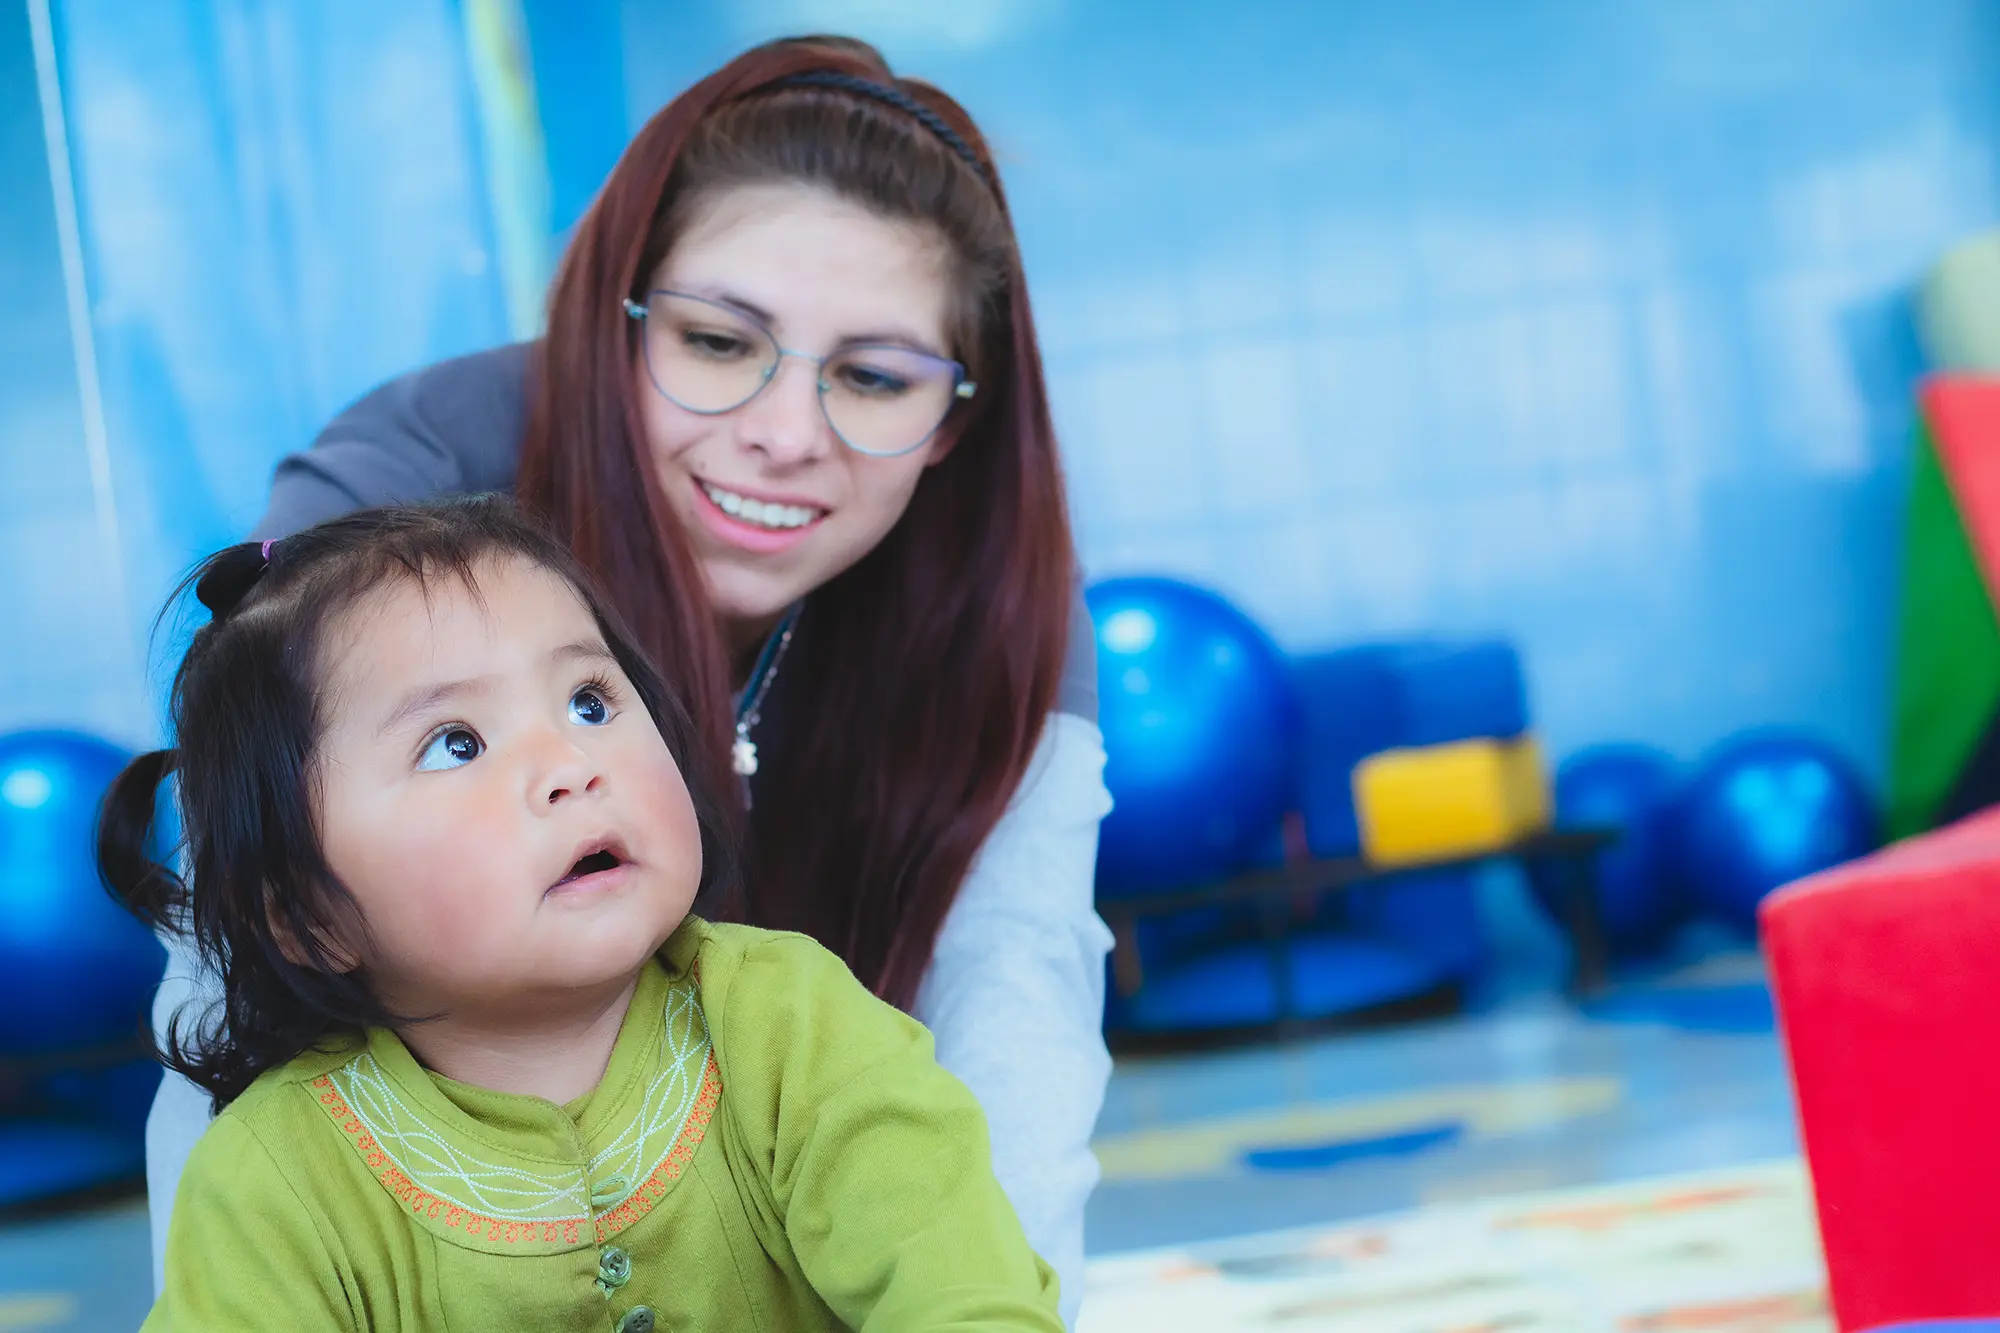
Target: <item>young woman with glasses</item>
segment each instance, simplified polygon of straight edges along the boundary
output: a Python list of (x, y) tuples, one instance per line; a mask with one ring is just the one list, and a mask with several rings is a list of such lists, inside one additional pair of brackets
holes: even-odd
[[(989, 1118), (996, 1170), (1036, 1248), (1060, 1272), (1066, 1318), (1081, 1298), (1082, 1209), (1097, 1172), (1087, 1145), (1110, 1068), (1100, 1033), (1106, 931), (1091, 905), (1097, 826), (1106, 810), (1090, 625), (1081, 605), (1057, 451), (1015, 236), (991, 155), (964, 109), (930, 85), (894, 76), (874, 49), (843, 39), (801, 39), (751, 50), (683, 93), (639, 131), (576, 232), (552, 287), (545, 338), (434, 366), (375, 390), (279, 467), (258, 536), (279, 536), (351, 509), (455, 493), (509, 491), (569, 544), (708, 731), (714, 763), (733, 766), (746, 800), (747, 921), (809, 933), (843, 958), (863, 983), (931, 1028), (939, 1060), (973, 1089)], [(186, 1081), (170, 1077), (155, 1106), (148, 1143), (157, 1238), (207, 1105)], [(162, 1014), (185, 996), (164, 987)]]

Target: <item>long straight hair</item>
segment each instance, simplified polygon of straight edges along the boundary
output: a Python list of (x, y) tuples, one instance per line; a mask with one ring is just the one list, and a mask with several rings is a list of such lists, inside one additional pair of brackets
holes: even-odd
[[(958, 103), (926, 83), (895, 77), (874, 49), (843, 38), (804, 38), (771, 43), (740, 56), (675, 99), (638, 132), (575, 234), (553, 286), (517, 492), (595, 574), (721, 752), (729, 735), (729, 671), (697, 563), (648, 461), (635, 365), (639, 334), (620, 302), (640, 298), (698, 202), (734, 186), (789, 181), (829, 191), (887, 218), (934, 228), (952, 255), (954, 352), (981, 387), (945, 424), (956, 445), (924, 474), (904, 515), (873, 551), (810, 596), (781, 679), (786, 725), (771, 740), (749, 815), (746, 906), (754, 924), (805, 931), (842, 956), (861, 980), (890, 1002), (909, 1008), (953, 899), (1026, 770), (1059, 686), (1073, 595), (1074, 560), (1058, 454), (1018, 247), (991, 155), (977, 127)], [(943, 120), (973, 152), (975, 166), (909, 111), (841, 88), (773, 85), (811, 70), (846, 74), (893, 88)]]

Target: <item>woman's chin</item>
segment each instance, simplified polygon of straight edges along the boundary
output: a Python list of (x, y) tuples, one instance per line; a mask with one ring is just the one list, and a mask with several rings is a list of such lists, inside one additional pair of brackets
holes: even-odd
[(794, 578), (776, 579), (759, 572), (739, 568), (717, 569), (712, 566), (708, 571), (712, 607), (718, 621), (728, 635), (732, 648), (740, 650), (760, 642), (776, 625), (790, 607), (817, 584), (813, 581)]

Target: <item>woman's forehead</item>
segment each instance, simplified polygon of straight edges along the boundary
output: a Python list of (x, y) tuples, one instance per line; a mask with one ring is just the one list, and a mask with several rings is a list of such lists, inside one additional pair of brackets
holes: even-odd
[(942, 237), (926, 225), (887, 219), (824, 189), (785, 184), (743, 186), (723, 191), (701, 207), (654, 277), (654, 285), (736, 305), (765, 321), (780, 338), (850, 338), (877, 327), (902, 327), (922, 342), (943, 340), (949, 306), (949, 251)]

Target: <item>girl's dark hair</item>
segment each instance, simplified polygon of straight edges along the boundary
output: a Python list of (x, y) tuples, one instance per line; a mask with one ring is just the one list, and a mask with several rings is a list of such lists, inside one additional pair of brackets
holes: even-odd
[(842, 956), (862, 982), (896, 1005), (910, 1007), (953, 898), (1025, 772), (1060, 685), (1076, 569), (1055, 436), (1014, 228), (985, 139), (962, 107), (931, 84), (894, 75), (878, 52), (859, 41), (826, 37), (781, 40), (744, 53), (679, 96), (638, 131), (575, 234), (552, 289), (516, 489), (601, 579), (720, 752), (728, 745), (731, 681), (698, 566), (654, 476), (642, 424), (636, 326), (620, 303), (644, 298), (652, 275), (706, 201), (735, 186), (791, 182), (830, 192), (887, 219), (914, 224), (941, 237), (949, 258), (951, 351), (980, 387), (940, 428), (954, 446), (923, 474), (905, 514), (874, 551), (812, 594), (773, 696), (784, 695), (785, 727), (772, 729), (749, 816), (748, 915), (755, 924), (805, 931)]
[[(193, 589), (216, 614), (196, 631), (173, 681), (170, 709), (175, 748), (142, 754), (117, 777), (104, 800), (98, 831), (98, 865), (113, 894), (144, 921), (186, 933), (223, 983), (220, 1010), (177, 1014), (160, 1043), (160, 1059), (210, 1093), (218, 1111), (262, 1073), (337, 1033), (395, 1021), (368, 992), (365, 976), (342, 971), (321, 939), (360, 922), (356, 906), (322, 856), (316, 817), (316, 753), (327, 722), (327, 630), (371, 593), (400, 579), (428, 588), (451, 578), (471, 583), (479, 565), (496, 558), (521, 558), (566, 580), (584, 603), (685, 776), (702, 838), (703, 870), (697, 910), (730, 912), (736, 885), (735, 800), (683, 707), (566, 547), (523, 519), (508, 501), (491, 497), (357, 512), (274, 543), (266, 564), (258, 545), (231, 547), (205, 560), (177, 590), (169, 611)], [(177, 857), (151, 854), (160, 787), (173, 776), (182, 837)]]

